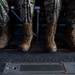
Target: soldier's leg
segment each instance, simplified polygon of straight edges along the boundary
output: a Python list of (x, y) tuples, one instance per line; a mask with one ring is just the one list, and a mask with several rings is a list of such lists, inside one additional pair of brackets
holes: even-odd
[(19, 2), (21, 9), (20, 10), (21, 14), (21, 18), (23, 22), (24, 36), (24, 38), (22, 44), (20, 46), (23, 51), (28, 51), (31, 45), (32, 37), (33, 39), (33, 33), (32, 26), (33, 22), (32, 24), (34, 10), (35, 0), (20, 0)]
[(68, 31), (67, 42), (69, 46), (72, 50), (75, 50), (75, 0), (69, 0), (68, 4), (67, 17), (66, 18), (67, 24), (66, 24), (68, 28)]
[(9, 13), (9, 8), (6, 0), (0, 0), (0, 25), (2, 29), (2, 33), (0, 39), (0, 49), (6, 47), (8, 44), (10, 36), (9, 35), (8, 25), (7, 24), (9, 20), (8, 11)]
[(61, 0), (45, 0), (45, 5), (44, 3), (46, 12), (47, 24), (48, 24), (47, 27), (46, 40), (46, 46), (49, 51), (55, 52), (57, 49), (57, 47), (54, 40), (55, 39), (55, 35), (56, 31), (57, 23), (60, 11), (61, 5)]

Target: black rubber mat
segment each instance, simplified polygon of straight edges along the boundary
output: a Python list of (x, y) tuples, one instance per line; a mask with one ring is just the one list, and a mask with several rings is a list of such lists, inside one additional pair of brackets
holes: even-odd
[(20, 71), (63, 71), (65, 69), (61, 66), (63, 65), (55, 65), (57, 64), (53, 65), (48, 65), (50, 64), (46, 65), (41, 65), (43, 64), (39, 65), (21, 65), (20, 67)]

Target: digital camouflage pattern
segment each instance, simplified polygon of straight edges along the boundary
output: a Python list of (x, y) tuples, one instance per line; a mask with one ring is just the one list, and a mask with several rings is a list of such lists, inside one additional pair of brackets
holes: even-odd
[(52, 23), (55, 22), (55, 24), (58, 20), (59, 14), (60, 14), (61, 4), (61, 0), (45, 0), (45, 4), (44, 2), (46, 14), (47, 20), (48, 23)]
[[(27, 23), (31, 23), (32, 21), (33, 14), (34, 10), (35, 0), (17, 0), (19, 7), (20, 11), (20, 14), (22, 15), (20, 15), (23, 22)], [(0, 15), (0, 25), (4, 24), (2, 23), (7, 23), (9, 20), (9, 16), (8, 15), (9, 9), (7, 1), (8, 3), (9, 1), (10, 0), (0, 0), (0, 12), (1, 10)], [(11, 0), (10, 1), (13, 2)], [(16, 0), (15, 0), (15, 1), (16, 1)]]
[(67, 5), (65, 6), (66, 10), (66, 24), (69, 28), (70, 25), (70, 27), (74, 27), (75, 29), (75, 0), (45, 0), (45, 4), (44, 2), (45, 8), (47, 19), (48, 24), (49, 23), (56, 22), (57, 23), (59, 15), (60, 15), (61, 8), (62, 6), (62, 2), (63, 2)]
[(20, 15), (23, 22), (24, 20), (24, 23), (31, 23), (32, 21), (34, 10), (35, 0), (19, 0), (20, 11)]
[[(62, 2), (63, 1), (67, 4), (66, 7), (67, 9), (66, 10), (67, 12), (66, 21), (69, 27), (70, 26), (74, 26), (75, 20), (75, 0), (45, 0), (45, 2), (44, 3), (46, 12), (47, 20), (48, 23), (55, 22), (59, 21), (58, 20), (59, 15), (61, 10)], [(19, 5), (20, 12), (21, 16), (20, 14), (22, 21), (24, 21), (26, 23), (32, 22), (32, 19), (34, 10), (35, 0), (14, 0), (17, 1)], [(2, 25), (2, 23), (7, 23), (9, 21), (9, 17), (8, 14), (9, 10), (8, 3), (6, 3), (10, 1), (13, 2), (13, 0), (0, 0), (0, 25)]]
[(66, 18), (67, 26), (75, 28), (75, 0), (69, 0), (67, 9), (67, 13)]
[(4, 24), (2, 23), (7, 23), (9, 20), (9, 16), (8, 15), (9, 9), (8, 4), (6, 0), (0, 0), (0, 25)]

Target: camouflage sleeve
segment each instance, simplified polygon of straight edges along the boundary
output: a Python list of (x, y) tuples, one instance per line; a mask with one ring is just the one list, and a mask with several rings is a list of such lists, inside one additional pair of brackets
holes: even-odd
[(8, 15), (9, 9), (8, 5), (7, 0), (0, 0), (0, 24), (5, 23), (7, 23), (9, 20), (9, 16)]

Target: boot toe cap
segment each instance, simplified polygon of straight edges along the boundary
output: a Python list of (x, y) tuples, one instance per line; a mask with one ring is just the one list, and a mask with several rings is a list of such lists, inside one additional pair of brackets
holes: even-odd
[(20, 45), (20, 49), (21, 48), (23, 52), (27, 52), (29, 50), (30, 46), (26, 44), (22, 44), (24, 45)]
[(56, 52), (57, 51), (57, 47), (55, 46), (48, 46), (46, 47), (49, 52)]

